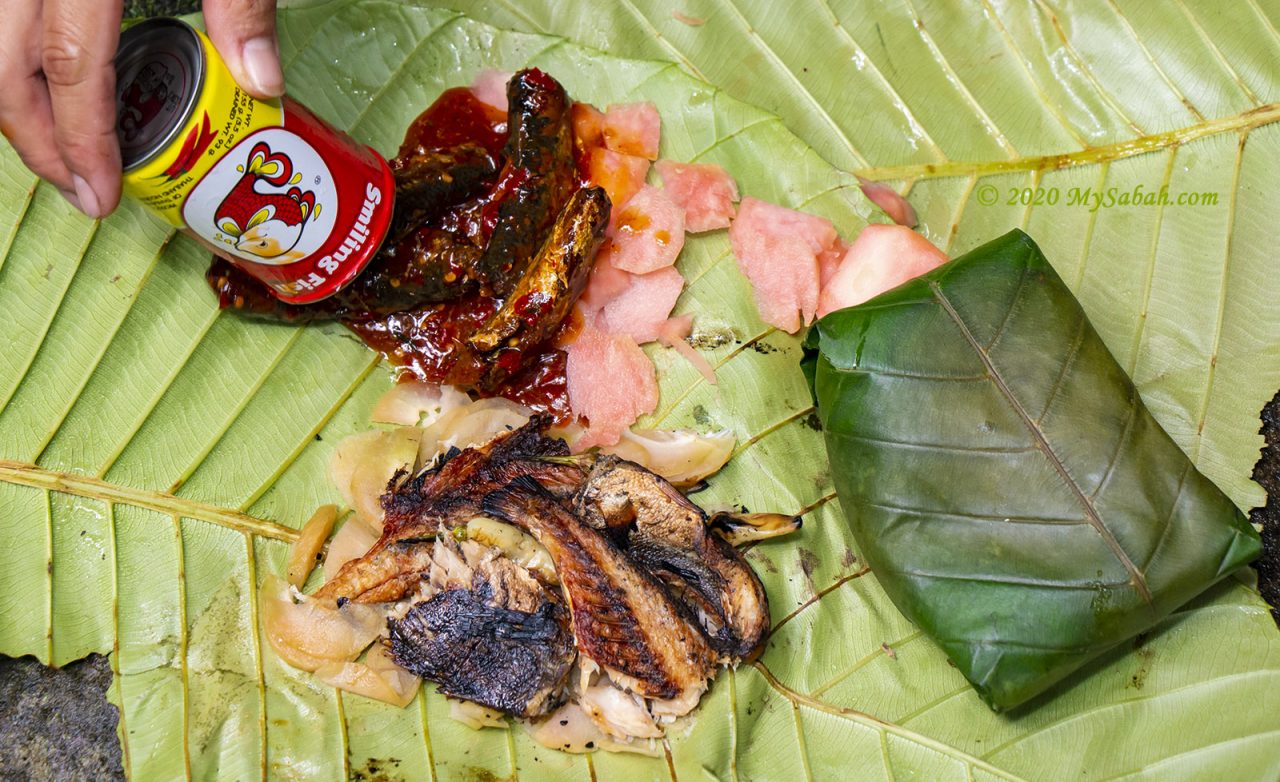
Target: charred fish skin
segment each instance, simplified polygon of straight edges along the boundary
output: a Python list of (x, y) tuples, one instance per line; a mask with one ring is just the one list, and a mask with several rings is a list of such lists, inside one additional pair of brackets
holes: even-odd
[(576, 185), (576, 171), (572, 153), (573, 137), (570, 112), (571, 102), (563, 87), (552, 77), (537, 69), (527, 69), (516, 73), (507, 84), (509, 136), (503, 151), (506, 167), (500, 179), (513, 178), (513, 191), (501, 204), (491, 238), (479, 266), (480, 278), (495, 295), (506, 297), (524, 273), (539, 248), (541, 238), (560, 212)]
[(360, 603), (377, 603), (398, 600), (416, 589), (422, 573), (426, 572), (431, 564), (431, 541), (408, 545), (388, 545), (376, 546), (363, 556), (345, 563), (340, 570), (315, 593), (317, 597), (337, 600), (344, 599)]
[(333, 296), (333, 304), (343, 317), (359, 319), (408, 310), (422, 305), (456, 300), (474, 291), (477, 286), (472, 273), (483, 252), (463, 237), (443, 229), (422, 227), (413, 232), (402, 242), (386, 245), (363, 272), (348, 286)]
[(493, 604), (482, 591), (455, 589), (439, 593), (411, 607), (402, 619), (388, 621), (392, 656), (398, 665), (438, 685), (441, 693), (523, 717), (535, 717), (548, 712), (558, 704), (556, 696), (563, 688), (573, 661), (573, 642), (563, 608), (551, 602), (544, 602), (533, 612), (520, 611)]
[[(384, 532), (392, 538), (424, 533), (423, 520), (432, 525), (438, 523), (441, 509), (465, 503), (477, 509), (481, 498), (489, 492), (502, 487), (518, 475), (529, 475), (558, 496), (567, 496), (576, 491), (585, 473), (574, 465), (557, 462), (569, 454), (569, 447), (562, 439), (545, 437), (544, 433), (553, 421), (548, 415), (532, 416), (525, 425), (497, 437), (485, 444), (458, 452), (415, 474), (400, 473), (393, 477), (381, 501), (384, 513)], [(436, 534), (437, 526), (425, 528), (426, 534)]]
[(396, 199), (392, 225), (385, 244), (394, 244), (427, 221), (437, 217), (449, 208), (482, 194), (493, 182), (497, 174), (497, 164), (480, 144), (468, 142), (446, 149), (419, 149), (410, 154), (396, 157), (389, 161), (396, 184)]
[(205, 275), (217, 298), (219, 309), (230, 309), (245, 317), (298, 324), (325, 320), (360, 319), (411, 309), (419, 305), (455, 300), (473, 291), (477, 286), (472, 273), (483, 252), (465, 239), (442, 229), (420, 228), (410, 241), (386, 246), (349, 285), (328, 298), (308, 305), (287, 304), (275, 297), (265, 284), (216, 255)]
[[(529, 269), (520, 279), (498, 312), (470, 338), (470, 344), (483, 353), (500, 348), (523, 354), (552, 336), (584, 289), (591, 271), (595, 255), (604, 239), (611, 209), (609, 198), (603, 189), (597, 187), (581, 188), (572, 196), (559, 216)], [(501, 368), (504, 363), (500, 357), (492, 366)], [(501, 377), (489, 377), (489, 383), (499, 382)]]
[(633, 533), (626, 551), (639, 563), (663, 582), (692, 620), (701, 626), (713, 648), (727, 661), (751, 660), (759, 654), (770, 627), (767, 594), (749, 567), (744, 565), (749, 574), (736, 565), (741, 556), (718, 536), (709, 535), (704, 548), (691, 549), (665, 544)]
[(507, 488), (487, 495), (481, 505), (486, 514), (524, 530), (546, 548), (552, 559), (567, 598), (579, 652), (600, 666), (631, 678), (641, 696), (659, 699), (675, 699), (702, 690), (715, 671), (717, 656), (702, 633), (685, 618), (664, 589), (601, 534), (574, 516), (533, 479), (523, 477), (512, 480)]
[(453, 449), (433, 466), (412, 475), (402, 470), (392, 477), (381, 500), (384, 513), (383, 534), (365, 555), (346, 563), (316, 594), (333, 600), (342, 597), (364, 603), (395, 601), (414, 591), (432, 561), (432, 539), (442, 532), (465, 525), (479, 510), (480, 499), (487, 493), (502, 487), (518, 476), (526, 475), (564, 497), (575, 491), (585, 475), (575, 466), (544, 461), (544, 457), (566, 457), (570, 451), (564, 441), (542, 435), (552, 420), (546, 416), (534, 416), (526, 425), (499, 436), (481, 446), (460, 451)]
[(760, 652), (770, 627), (770, 614), (764, 585), (740, 553), (709, 528), (706, 513), (658, 475), (634, 463), (611, 456), (597, 457), (574, 503), (580, 515), (596, 528), (608, 530), (616, 537), (626, 530), (626, 550), (664, 582), (689, 614), (696, 618), (717, 652), (731, 659), (749, 659)]

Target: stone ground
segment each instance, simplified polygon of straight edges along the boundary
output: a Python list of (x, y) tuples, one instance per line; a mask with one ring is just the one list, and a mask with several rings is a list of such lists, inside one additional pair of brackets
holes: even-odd
[(15, 658), (0, 657), (0, 733), (0, 780), (112, 780), (124, 778), (120, 747), (116, 732), (118, 712), (104, 697), (113, 677), (107, 658), (98, 654), (58, 669), (48, 668), (31, 657)]

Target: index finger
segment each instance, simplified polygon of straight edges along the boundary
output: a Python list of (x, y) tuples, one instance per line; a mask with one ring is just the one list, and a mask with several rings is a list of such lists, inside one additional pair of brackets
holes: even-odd
[(78, 198), (85, 212), (94, 217), (101, 217), (113, 210), (119, 201), (121, 185), (121, 160), (115, 129), (116, 115), (114, 58), (119, 40), (122, 0), (45, 0), (41, 54), (42, 67), (48, 84), (54, 123), (54, 141), (68, 169)]

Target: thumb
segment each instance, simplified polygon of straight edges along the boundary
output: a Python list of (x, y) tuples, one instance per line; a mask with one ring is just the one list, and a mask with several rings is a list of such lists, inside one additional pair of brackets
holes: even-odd
[(284, 79), (280, 63), (276, 31), (276, 0), (204, 0), (203, 9), (209, 37), (227, 64), (237, 83), (254, 97), (271, 99), (284, 93)]

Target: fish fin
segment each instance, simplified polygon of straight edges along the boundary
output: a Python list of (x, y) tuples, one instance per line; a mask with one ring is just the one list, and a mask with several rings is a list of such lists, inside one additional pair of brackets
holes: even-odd
[(503, 488), (486, 494), (481, 503), (482, 509), (485, 513), (508, 522), (523, 511), (523, 498), (534, 497), (554, 501), (554, 497), (530, 475), (521, 475), (514, 478)]

